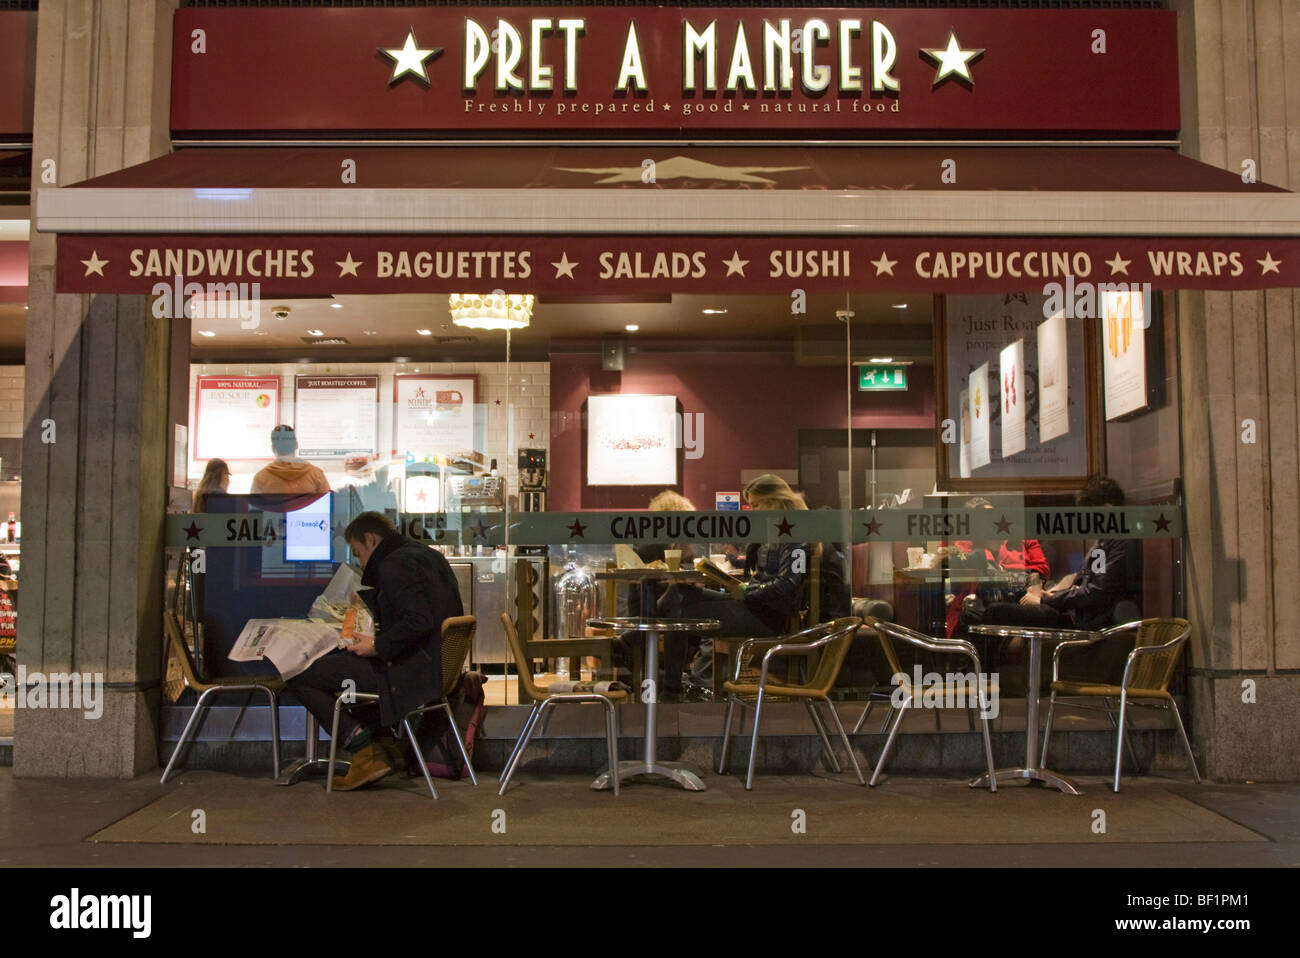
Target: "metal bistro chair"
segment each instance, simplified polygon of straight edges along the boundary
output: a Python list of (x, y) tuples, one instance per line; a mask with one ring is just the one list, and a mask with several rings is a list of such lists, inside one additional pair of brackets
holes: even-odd
[(525, 652), (513, 622), (508, 613), (502, 613), (501, 617), (505, 633), (515, 659), (523, 693), (532, 701), (532, 708), (519, 737), (500, 777), (499, 795), (503, 795), (541, 718), (548, 708), (567, 703), (601, 703), (605, 709), (606, 733), (609, 769), (615, 795), (619, 795), (618, 752), (618, 722), (615, 704), (625, 701), (629, 696), (625, 691), (551, 693), (548, 688), (538, 686), (533, 678), (531, 661)]
[[(760, 723), (764, 701), (791, 699), (802, 700), (819, 735), (824, 752), (833, 771), (838, 774), (841, 770), (815, 703), (824, 702), (827, 706), (860, 784), (866, 783), (835, 707), (828, 696), (833, 687), (853, 637), (863, 621), (857, 617), (845, 617), (784, 637), (747, 639), (736, 651), (733, 678), (722, 685), (729, 697), (725, 716), (719, 773), (725, 773), (735, 706), (750, 707), (749, 698), (753, 697), (754, 721), (745, 789), (751, 791)], [(809, 680), (800, 684), (786, 683), (768, 677), (773, 657), (820, 654)], [(759, 670), (745, 668), (761, 646), (766, 646)]]
[(181, 668), (185, 685), (199, 693), (199, 698), (162, 774), (159, 784), (165, 784), (173, 767), (188, 745), (212, 699), (221, 694), (237, 692), (248, 693), (263, 692), (269, 697), (273, 755), (273, 780), (279, 776), (279, 731), (278, 696), (285, 686), (279, 675), (236, 676), (218, 677), (204, 681), (199, 679), (193, 659), (183, 637), (179, 623), (174, 612), (164, 611), (164, 628), (174, 655)]
[[(473, 615), (445, 618), (442, 627), (442, 656), (443, 694), (441, 701), (412, 710), (404, 716), (402, 724), (433, 798), (438, 798), (434, 784), (411, 720), (441, 709), (445, 712), (473, 785), (477, 787), (477, 780), (461, 733), (456, 724), (449, 698), (456, 686), (469, 653), (476, 630), (476, 619)], [(330, 748), (326, 790), (331, 793), (337, 751), (340, 710), (346, 705), (378, 702), (379, 696), (372, 693), (351, 693), (352, 702), (344, 703), (344, 696), (341, 692), (336, 698), (330, 736)]]
[[(1118, 793), (1124, 744), (1128, 737), (1125, 722), (1127, 705), (1171, 711), (1193, 772), (1195, 782), (1199, 784), (1201, 780), (1192, 749), (1177, 705), (1168, 689), (1183, 646), (1190, 634), (1190, 622), (1180, 618), (1154, 618), (1129, 622), (1104, 630), (1099, 637), (1105, 638), (1136, 630), (1135, 648), (1128, 655), (1119, 685), (1060, 679), (1060, 655), (1068, 648), (1092, 644), (1093, 640), (1084, 639), (1062, 642), (1054, 649), (1051, 694), (1043, 739), (1042, 762), (1046, 763), (1056, 698), (1102, 698), (1101, 707), (1071, 702), (1073, 708), (1105, 711), (1113, 728), (1117, 729), (1117, 748), (1113, 788)], [(1117, 722), (1111, 703), (1114, 698), (1120, 699)], [(1158, 700), (1154, 702), (1129, 702), (1133, 699)]]
[[(915, 688), (911, 678), (901, 667), (893, 641), (904, 642), (928, 651), (967, 658), (973, 663), (975, 689), (960, 679), (950, 682), (945, 675), (941, 692), (943, 700), (958, 699), (967, 701), (974, 692), (981, 708), (981, 719), (990, 790), (997, 791), (985, 695), (998, 695), (996, 681), (990, 678), (986, 686), (983, 682), (984, 676), (978, 654), (972, 643), (963, 639), (934, 638), (896, 624), (868, 618), (864, 624), (875, 631), (885, 655), (894, 671), (894, 678), (903, 697), (902, 705), (898, 707), (883, 750), (870, 780), (870, 785), (875, 786), (889, 756), (908, 708), (917, 704), (917, 700), (926, 690)], [(966, 705), (969, 714), (971, 706)]]

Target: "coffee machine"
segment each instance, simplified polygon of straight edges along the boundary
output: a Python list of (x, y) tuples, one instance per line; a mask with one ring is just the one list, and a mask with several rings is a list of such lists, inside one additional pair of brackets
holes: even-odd
[(546, 450), (521, 448), (518, 453), (518, 470), (521, 512), (545, 512), (546, 474)]

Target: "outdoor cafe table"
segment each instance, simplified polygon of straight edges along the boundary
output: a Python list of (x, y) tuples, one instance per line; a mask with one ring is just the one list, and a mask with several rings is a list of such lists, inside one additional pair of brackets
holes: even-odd
[[(974, 625), (967, 630), (974, 635), (1024, 639), (1028, 647), (1028, 658), (1025, 767), (997, 769), (995, 773), (997, 782), (1024, 780), (1049, 784), (1070, 795), (1081, 795), (1081, 790), (1071, 779), (1039, 766), (1038, 733), (1039, 698), (1041, 691), (1040, 661), (1041, 657), (1041, 643), (1047, 640), (1076, 640), (1098, 641), (1101, 637), (1098, 633), (1089, 631), (1003, 625)], [(984, 773), (969, 783), (971, 787), (984, 787), (988, 785), (988, 774)]]
[[(651, 683), (648, 689), (649, 694), (643, 696), (646, 710), (643, 760), (618, 762), (618, 774), (621, 782), (632, 776), (647, 775), (664, 777), (683, 788), (693, 791), (705, 791), (700, 772), (687, 764), (674, 762), (661, 762), (656, 758), (657, 662), (659, 635), (670, 632), (691, 632), (716, 631), (721, 627), (718, 619), (677, 619), (630, 617), (613, 617), (590, 620), (588, 624), (597, 628), (611, 628), (625, 632), (642, 632), (646, 637), (646, 675)], [(591, 789), (600, 790), (613, 787), (610, 772), (606, 770), (592, 783)]]

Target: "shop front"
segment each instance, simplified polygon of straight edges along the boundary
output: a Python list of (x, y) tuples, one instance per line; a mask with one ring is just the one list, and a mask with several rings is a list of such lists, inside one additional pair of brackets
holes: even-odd
[[(192, 710), (166, 665), (188, 653), (209, 677), (267, 672), (248, 652), (258, 625), (320, 618), (318, 600), (351, 559), (343, 528), (369, 510), (446, 556), (477, 629), (465, 663), (486, 677), (485, 767), (501, 766), (528, 712), (521, 669), (543, 681), (622, 682), (649, 710), (624, 706), (625, 735), (659, 740), (660, 755), (714, 766), (717, 737), (693, 731), (721, 709), (740, 640), (865, 613), (935, 637), (964, 636), (1008, 605), (1048, 620), (1062, 578), (1109, 582), (1049, 622), (1094, 631), (1137, 619), (1187, 618), (1195, 631), (1172, 681), (1202, 772), (1230, 778), (1268, 756), (1236, 754), (1233, 735), (1257, 719), (1233, 714), (1222, 696), (1243, 667), (1223, 664), (1223, 602), (1243, 615), (1222, 574), (1224, 481), (1206, 455), (1205, 422), (1224, 440), (1205, 303), (1288, 296), (1300, 270), (1300, 207), (1292, 192), (1182, 156), (1177, 18), (1170, 11), (808, 10), (577, 7), (559, 11), (487, 7), (389, 10), (179, 9), (170, 25), (170, 153), (40, 194), (35, 225), (48, 235), (49, 302), (77, 314), (81, 354), (116, 350), (111, 384), (89, 370), (78, 391), (76, 473), (98, 466), (142, 491), (85, 507), (70, 538), (52, 521), (35, 537), (44, 594), (42, 662), (87, 661), (91, 628), (73, 621), (59, 649), (58, 560), (119, 559), (118, 535), (134, 541), (122, 582), (71, 579), (78, 609), (107, 607), (109, 625), (135, 637), (104, 652), (135, 751), (102, 766), (147, 768), (154, 744), (167, 756)], [(873, 762), (881, 746), (857, 717), (894, 685), (865, 633), (845, 658), (830, 697)], [(1026, 644), (988, 639), (980, 671), (1003, 677), (1003, 735), (1032, 722), (1036, 664)], [(747, 621), (726, 580), (692, 568), (700, 559), (788, 595)], [(268, 709), (213, 711), (208, 737), (265, 739)], [(29, 758), (19, 728), (15, 763), (49, 774), (40, 745), (68, 733), (32, 712)], [(1185, 765), (1176, 734), (1139, 726), (1145, 766)], [(1083, 653), (1078, 677), (1102, 682), (1128, 650), (1103, 642)], [(771, 732), (816, 743), (821, 724), (777, 709)], [(131, 450), (99, 447), (97, 431), (137, 415)], [(68, 494), (52, 478), (60, 448), (42, 451), (51, 479), (39, 506), (53, 517)], [(619, 627), (619, 618), (687, 619), (682, 635)], [(1231, 416), (1248, 454), (1270, 420)], [(164, 647), (159, 619), (173, 617), (186, 650)], [(286, 739), (309, 728), (301, 709), (286, 708)], [(1272, 674), (1297, 652), (1273, 642)], [(57, 409), (61, 368), (43, 402)]]

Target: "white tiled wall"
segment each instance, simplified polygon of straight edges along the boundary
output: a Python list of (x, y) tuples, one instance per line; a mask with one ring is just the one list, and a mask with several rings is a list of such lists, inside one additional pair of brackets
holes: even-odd
[[(516, 460), (518, 448), (549, 448), (549, 363), (467, 363), (381, 363), (346, 363), (301, 365), (293, 363), (248, 364), (197, 364), (190, 367), (189, 411), (191, 416), (189, 466), (190, 488), (196, 486), (206, 463), (194, 458), (194, 402), (198, 375), (279, 376), (281, 383), (281, 423), (294, 423), (294, 385), (296, 375), (379, 375), (379, 444), (381, 455), (392, 447), (394, 375), (401, 373), (478, 375), (477, 405), (487, 414), (487, 448), (480, 450), (489, 460), (496, 458), (502, 473), (510, 476), (510, 494), (517, 493)], [(265, 462), (229, 460), (232, 472), (231, 492), (247, 492), (252, 476)], [(322, 460), (318, 462), (335, 489), (343, 484), (342, 460)], [(513, 435), (507, 412), (513, 410)], [(21, 414), (21, 381), (18, 401)]]
[(23, 365), (15, 366), (0, 366), (0, 438), (21, 438), (23, 430), (23, 406), (25, 371)]

